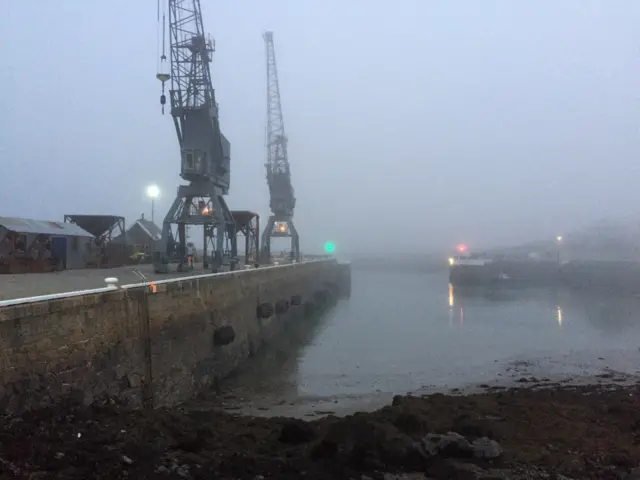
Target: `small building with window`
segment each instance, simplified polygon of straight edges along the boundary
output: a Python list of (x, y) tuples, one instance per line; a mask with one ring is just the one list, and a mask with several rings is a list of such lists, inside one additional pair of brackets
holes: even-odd
[(143, 213), (125, 233), (114, 238), (113, 242), (129, 245), (134, 255), (139, 254), (152, 255), (156, 242), (160, 240), (162, 235), (162, 231), (156, 224), (145, 218)]
[(37, 220), (9, 217), (0, 217), (0, 271), (7, 273), (20, 273), (57, 270), (86, 268), (91, 262), (97, 251), (94, 244), (94, 236), (77, 225), (69, 223)]

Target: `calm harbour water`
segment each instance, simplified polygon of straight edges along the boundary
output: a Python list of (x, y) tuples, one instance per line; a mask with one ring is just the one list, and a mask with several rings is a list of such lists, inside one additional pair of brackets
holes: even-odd
[(339, 304), (315, 326), (300, 332), (292, 343), (255, 359), (245, 371), (225, 384), (222, 395), (216, 395), (215, 402), (227, 408), (254, 414), (308, 416), (329, 412), (344, 413), (355, 410), (376, 408), (388, 402), (394, 394), (440, 391), (485, 383), (509, 383), (525, 375), (556, 379), (593, 375), (606, 369), (636, 375), (640, 366), (640, 297), (590, 292), (546, 290), (494, 291), (486, 289), (456, 290), (449, 286), (446, 274), (362, 271), (352, 271), (352, 297)]

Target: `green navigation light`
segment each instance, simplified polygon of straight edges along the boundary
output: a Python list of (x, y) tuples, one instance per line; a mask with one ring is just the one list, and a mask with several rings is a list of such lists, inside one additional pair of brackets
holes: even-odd
[(324, 247), (325, 251), (325, 252), (330, 253), (334, 251), (335, 247), (333, 243), (331, 242), (326, 242)]

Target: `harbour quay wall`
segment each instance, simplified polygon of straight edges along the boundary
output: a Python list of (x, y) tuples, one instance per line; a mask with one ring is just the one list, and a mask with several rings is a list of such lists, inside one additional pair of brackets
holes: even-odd
[(0, 302), (0, 412), (13, 413), (50, 404), (69, 398), (90, 404), (109, 398), (144, 407), (170, 406), (187, 400), (201, 391), (215, 386), (282, 331), (289, 322), (300, 322), (327, 309), (338, 297), (350, 295), (350, 266), (329, 259), (295, 264), (163, 280), (149, 283), (104, 288), (90, 291)]

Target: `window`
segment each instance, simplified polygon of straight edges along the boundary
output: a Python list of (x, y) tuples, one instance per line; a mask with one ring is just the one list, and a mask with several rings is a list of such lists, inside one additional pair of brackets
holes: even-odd
[(73, 252), (77, 252), (79, 249), (79, 238), (77, 237), (72, 237), (71, 240), (71, 248)]

